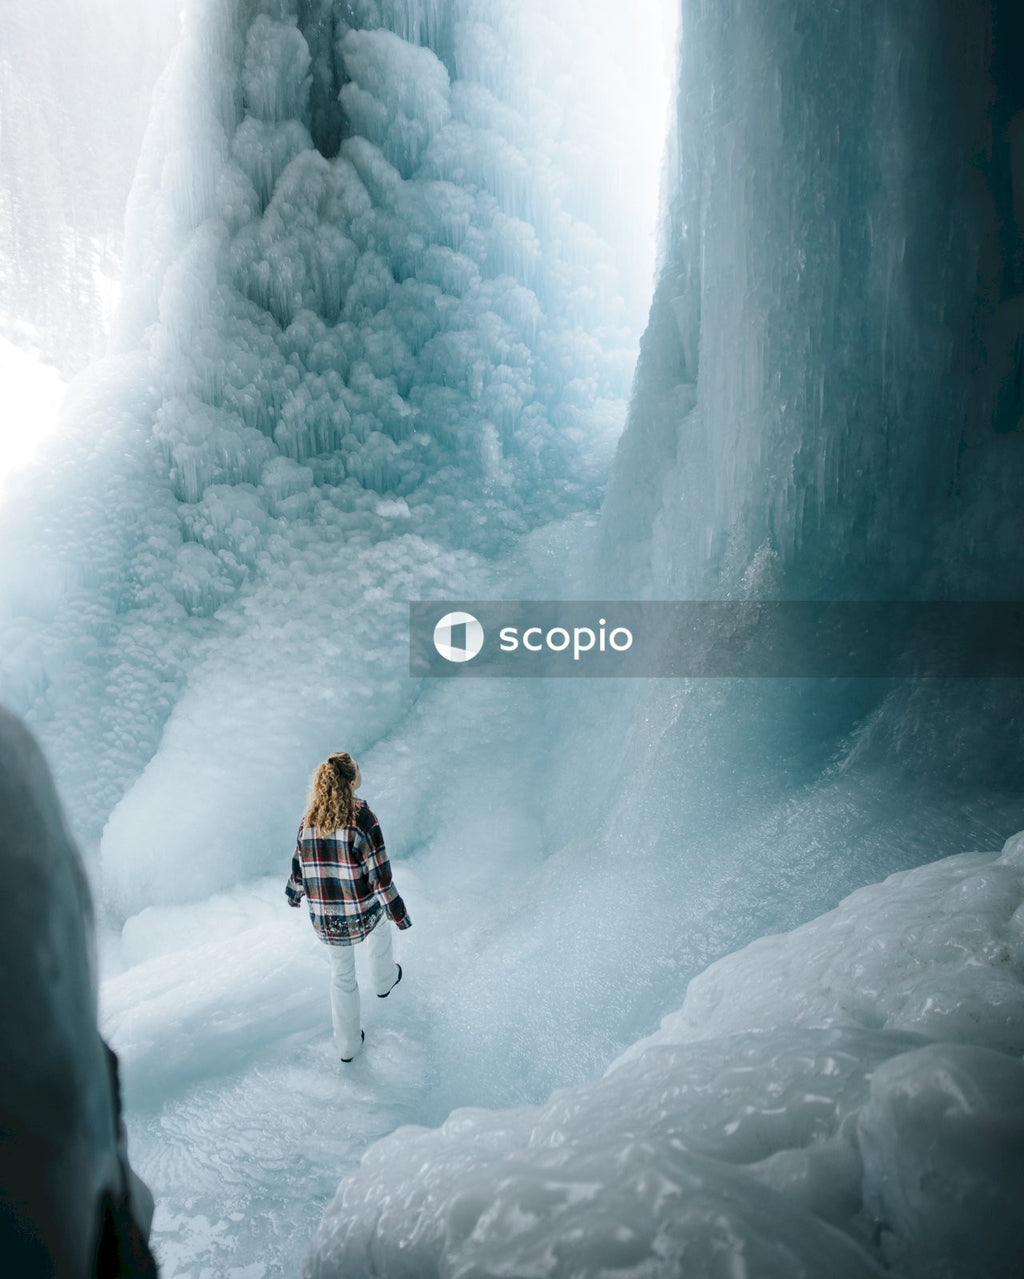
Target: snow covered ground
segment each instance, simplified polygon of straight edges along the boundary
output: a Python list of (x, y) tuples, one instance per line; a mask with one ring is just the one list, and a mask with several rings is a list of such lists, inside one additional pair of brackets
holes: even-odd
[[(302, 913), (287, 910), (282, 892), (291, 847), (279, 849), (279, 873), (182, 904), (149, 905), (103, 936), (102, 1025), (122, 1058), (133, 1162), (156, 1194), (155, 1248), (167, 1276), (292, 1276), (334, 1191), (376, 1140), (396, 1132), (388, 1151), (400, 1153), (409, 1125), (438, 1126), (453, 1109), (537, 1106), (566, 1084), (585, 1086), (683, 1000), (688, 982), (716, 958), (759, 934), (791, 926), (826, 909), (869, 876), (931, 859), (962, 844), (963, 808), (848, 776), (813, 785), (773, 811), (743, 798), (750, 779), (731, 788), (731, 814), (697, 808), (688, 827), (658, 830), (649, 793), (642, 803), (652, 842), (638, 864), (634, 840), (583, 783), (608, 767), (603, 737), (591, 732), (556, 770), (550, 751), (553, 725), (566, 722), (579, 693), (555, 681), (479, 681), (423, 688), (410, 718), (362, 759), (365, 789), (380, 818), (415, 926), (396, 940), (406, 977), (391, 999), (364, 1001), (367, 1051), (348, 1069), (336, 1063), (330, 1035), (326, 956)], [(866, 894), (851, 917), (881, 928), (880, 940), (825, 921), (801, 943), (762, 943), (789, 966), (756, 964), (755, 973), (779, 973), (776, 994), (729, 980), (727, 1001), (700, 1022), (707, 1035), (833, 1021), (846, 1009), (851, 1024), (879, 1030), (913, 963), (922, 967), (917, 996), (937, 999), (950, 972), (953, 992), (1019, 989), (1019, 975), (989, 965), (967, 974), (959, 947), (996, 935), (1015, 904), (994, 897), (987, 917), (979, 881), (971, 880), (977, 911), (956, 913), (948, 885), (927, 868)], [(616, 1103), (590, 1126), (609, 1159), (629, 1114)], [(744, 1075), (736, 1072), (722, 1083), (717, 1105), (742, 1117)], [(612, 689), (594, 689), (588, 710), (614, 733)], [(553, 802), (560, 795), (566, 844), (536, 820)], [(981, 806), (970, 817), (980, 842), (1007, 818)], [(680, 762), (676, 784), (706, 787), (695, 758)], [(534, 1123), (502, 1114), (473, 1122), (484, 1143), (492, 1125)], [(904, 956), (905, 935), (916, 922), (929, 933), (921, 947)], [(616, 778), (649, 748), (634, 735)], [(941, 941), (951, 957), (948, 972), (935, 974)], [(416, 1171), (399, 1156), (395, 1186)], [(858, 977), (859, 952), (877, 965)], [(853, 995), (834, 993), (845, 970)], [(691, 994), (712, 988), (714, 970)], [(701, 706), (684, 702), (695, 725)], [(869, 1016), (870, 991), (882, 1010)]]
[(833, 911), (788, 934), (763, 939), (715, 964), (692, 982), (681, 1010), (615, 1061), (602, 1081), (555, 1093), (546, 1105), (499, 1112), (456, 1110), (439, 1130), (401, 1129), (369, 1150), (358, 1172), (344, 1181), (319, 1230), (304, 1273), (317, 1279), (383, 1274), (391, 1279), (468, 1276), (776, 1276), (780, 1279), (878, 1275), (1011, 1276), (1021, 1273), (1020, 1207), (1024, 1180), (1024, 833), (995, 853), (965, 853), (856, 891)]
[[(108, 943), (107, 962), (123, 968), (102, 986), (103, 1027), (122, 1057), (133, 1162), (156, 1194), (155, 1245), (165, 1276), (291, 1276), (341, 1178), (346, 1177), (316, 1236), (307, 1271), (315, 1275), (631, 1275), (722, 1274), (744, 1257), (752, 1275), (872, 1274), (883, 1264), (901, 1275), (1010, 1276), (1013, 1271), (1024, 1099), (1024, 835), (1001, 852), (956, 855), (856, 891), (836, 909), (789, 933), (767, 937), (716, 963), (691, 982), (679, 1012), (619, 1055), (602, 1080), (595, 1065), (622, 996), (636, 999), (651, 982), (663, 1008), (686, 982), (652, 919), (649, 973), (633, 947), (618, 990), (595, 991), (586, 963), (587, 939), (567, 918), (542, 946), (520, 922), (548, 868), (526, 876), (494, 857), (456, 876), (463, 849), (452, 849), (447, 883), (439, 850), (396, 861), (396, 878), (415, 919), (398, 944), (407, 979), (389, 1001), (363, 1000), (368, 1050), (348, 1069), (337, 1064), (330, 1036), (326, 957), (302, 913), (285, 909), (281, 876), (186, 907), (147, 908)], [(564, 990), (590, 1008), (590, 1024), (558, 1021)], [(532, 1054), (543, 1064), (531, 1074), (516, 1067)]]

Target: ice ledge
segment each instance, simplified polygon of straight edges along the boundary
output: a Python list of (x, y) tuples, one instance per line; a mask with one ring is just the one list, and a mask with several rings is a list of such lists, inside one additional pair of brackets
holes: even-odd
[(851, 894), (834, 910), (785, 935), (764, 938), (715, 964), (691, 983), (683, 1007), (618, 1059), (601, 1081), (555, 1093), (544, 1106), (503, 1112), (457, 1111), (438, 1131), (405, 1127), (368, 1151), (360, 1171), (343, 1181), (306, 1260), (305, 1275), (472, 1276), (743, 1275), (789, 1279), (886, 1273), (988, 1279), (1018, 1273), (1017, 1211), (1024, 1194), (1024, 844), (1023, 832), (1008, 840), (1000, 853), (968, 853), (905, 872)]

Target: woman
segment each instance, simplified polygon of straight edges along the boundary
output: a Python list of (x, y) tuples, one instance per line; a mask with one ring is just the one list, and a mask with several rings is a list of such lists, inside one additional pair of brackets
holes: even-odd
[(360, 1027), (360, 1004), (352, 946), (366, 939), (372, 979), (378, 998), (385, 998), (401, 979), (403, 970), (393, 959), (390, 921), (403, 930), (412, 923), (394, 884), (378, 820), (365, 802), (354, 795), (362, 780), (359, 768), (347, 752), (333, 754), (316, 769), (310, 803), (299, 829), (291, 875), (285, 889), (289, 905), (297, 907), (306, 895), (313, 926), (319, 937), (328, 945), (332, 972), (331, 1001), (334, 1038), (342, 1062), (351, 1062), (361, 1049), (365, 1036)]

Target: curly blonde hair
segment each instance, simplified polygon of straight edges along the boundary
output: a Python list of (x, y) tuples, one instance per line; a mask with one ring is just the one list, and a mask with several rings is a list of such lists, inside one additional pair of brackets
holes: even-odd
[(348, 752), (338, 752), (329, 756), (327, 760), (319, 765), (313, 778), (311, 798), (303, 820), (305, 827), (315, 827), (322, 832), (329, 832), (353, 823), (360, 801), (356, 798), (353, 788), (357, 770), (355, 763)]

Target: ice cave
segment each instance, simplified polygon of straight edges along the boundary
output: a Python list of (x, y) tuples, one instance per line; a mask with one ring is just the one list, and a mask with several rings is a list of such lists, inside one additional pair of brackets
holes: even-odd
[[(1024, 1273), (1024, 693), (1024, 409), (1024, 10), (1017, 0), (161, 0), (42, 0), (0, 10), (0, 827), (5, 1054), (0, 1070), (0, 1258), (16, 1279), (162, 1275), (166, 1279), (1017, 1279)], [(411, 658), (416, 603), (426, 600), (464, 619), (474, 604), (614, 619), (616, 605), (923, 606), (954, 601), (991, 630), (954, 671), (801, 669), (721, 676), (474, 669), (463, 620), (450, 624), (459, 670), (422, 673)], [(402, 983), (378, 1002), (357, 945), (363, 1041), (343, 1063), (332, 1033), (328, 948), (284, 893), (315, 769), (350, 751), (413, 925), (393, 932)], [(989, 637), (1013, 659), (996, 673), (981, 660)]]

